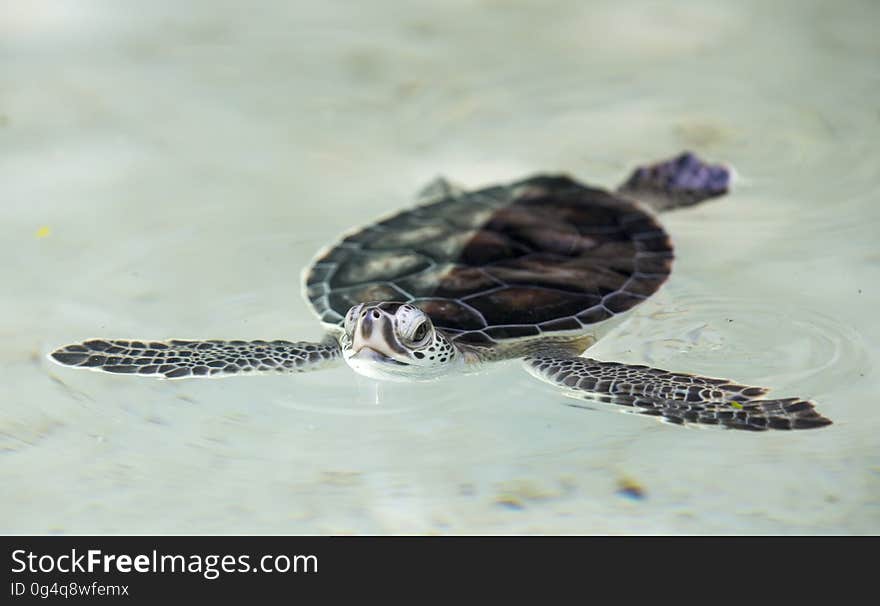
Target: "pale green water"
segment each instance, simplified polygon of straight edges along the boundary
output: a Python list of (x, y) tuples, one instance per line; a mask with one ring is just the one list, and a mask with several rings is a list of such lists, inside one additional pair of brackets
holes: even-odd
[[(4, 295), (0, 300), (0, 531), (8, 533), (527, 533), (875, 533), (880, 531), (878, 253), (880, 104), (880, 6), (875, 2), (506, 2), (501, 1), (264, 3), (259, 11), (230, 2), (6, 1), (0, 4), (0, 278)], [(317, 249), (343, 231), (407, 204), (413, 192), (440, 172), (471, 187), (549, 169), (612, 187), (634, 164), (667, 156), (685, 147), (735, 166), (740, 176), (733, 196), (662, 219), (676, 241), (678, 260), (669, 284), (595, 349), (595, 356), (721, 376), (813, 399), (836, 424), (820, 431), (757, 434), (677, 428), (644, 417), (570, 408), (563, 397), (510, 363), (480, 375), (430, 384), (377, 386), (343, 368), (309, 375), (166, 383), (75, 371), (47, 364), (43, 355), (54, 346), (91, 337), (317, 338), (319, 330), (300, 295), (299, 274)], [(615, 493), (625, 477), (641, 484), (647, 498), (635, 502)]]

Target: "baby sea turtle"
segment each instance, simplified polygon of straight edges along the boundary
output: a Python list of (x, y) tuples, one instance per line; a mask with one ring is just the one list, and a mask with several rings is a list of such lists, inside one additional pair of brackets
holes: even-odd
[(584, 398), (615, 404), (674, 423), (697, 423), (752, 430), (818, 428), (832, 422), (816, 412), (812, 403), (799, 398), (765, 399), (766, 388), (744, 386), (730, 381), (581, 357), (582, 353), (605, 333), (611, 321), (655, 293), (668, 278), (673, 260), (672, 243), (653, 213), (691, 205), (727, 193), (731, 174), (724, 166), (707, 164), (688, 152), (675, 158), (638, 169), (614, 192), (587, 186), (565, 175), (538, 175), (506, 185), (495, 185), (467, 192), (440, 178), (422, 191), (416, 206), (350, 233), (317, 257), (305, 275), (305, 295), (328, 333), (322, 342), (190, 340), (146, 341), (95, 339), (57, 349), (50, 357), (62, 365), (110, 372), (169, 378), (211, 377), (272, 372), (305, 372), (344, 362), (357, 372), (378, 379), (425, 380), (460, 371), (473, 371), (492, 361), (521, 357), (531, 374)]

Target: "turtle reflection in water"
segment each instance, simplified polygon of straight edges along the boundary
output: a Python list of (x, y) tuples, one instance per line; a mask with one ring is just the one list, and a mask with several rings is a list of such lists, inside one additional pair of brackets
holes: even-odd
[(655, 293), (669, 277), (674, 249), (655, 213), (699, 203), (727, 193), (731, 174), (724, 166), (708, 164), (686, 152), (673, 159), (637, 169), (614, 193), (582, 184), (565, 175), (541, 175), (467, 192), (440, 178), (420, 193), (418, 205), (355, 231), (318, 256), (305, 275), (305, 295), (327, 331), (322, 342), (190, 340), (146, 341), (95, 339), (59, 348), (50, 357), (63, 365), (115, 373), (172, 378), (313, 371), (345, 361), (356, 372), (378, 379), (427, 380), (453, 373), (473, 371), (495, 361), (520, 357), (530, 373), (577, 396), (618, 405), (674, 423), (695, 423), (753, 430), (817, 428), (831, 423), (801, 398), (766, 399), (766, 389), (724, 380), (581, 357), (614, 320)]

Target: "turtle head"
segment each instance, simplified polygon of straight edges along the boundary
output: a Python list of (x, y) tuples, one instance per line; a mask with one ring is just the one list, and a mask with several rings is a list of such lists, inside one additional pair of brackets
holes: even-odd
[(459, 353), (442, 332), (436, 329), (428, 315), (413, 305), (396, 302), (362, 303), (351, 308), (346, 315), (341, 343), (344, 360), (357, 372), (371, 378), (402, 381), (409, 380), (429, 380), (443, 375), (461, 359)]

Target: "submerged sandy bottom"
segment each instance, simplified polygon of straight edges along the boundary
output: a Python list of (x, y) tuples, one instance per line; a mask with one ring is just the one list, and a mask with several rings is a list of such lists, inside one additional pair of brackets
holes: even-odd
[[(877, 310), (880, 258), (877, 247), (880, 118), (876, 3), (766, 2), (455, 2), (388, 4), (388, 12), (343, 2), (246, 10), (234, 3), (120, 2), (27, 2), (0, 21), (0, 167), (4, 295), (0, 300), (0, 533), (872, 533), (880, 530), (880, 431)], [(477, 375), (427, 384), (378, 385), (343, 368), (299, 376), (165, 382), (74, 371), (46, 364), (45, 353), (56, 345), (95, 336), (149, 338), (318, 338), (319, 330), (300, 295), (299, 275), (317, 249), (344, 231), (407, 204), (419, 187), (440, 173), (471, 187), (543, 171), (564, 171), (595, 184), (613, 186), (634, 164), (667, 156), (685, 147), (732, 164), (740, 175), (732, 197), (663, 218), (679, 255), (671, 282), (592, 352), (597, 357), (728, 377), (815, 400), (835, 424), (824, 430), (757, 434), (680, 428), (599, 407), (584, 411), (510, 362)], [(642, 498), (619, 489), (639, 485)]]

